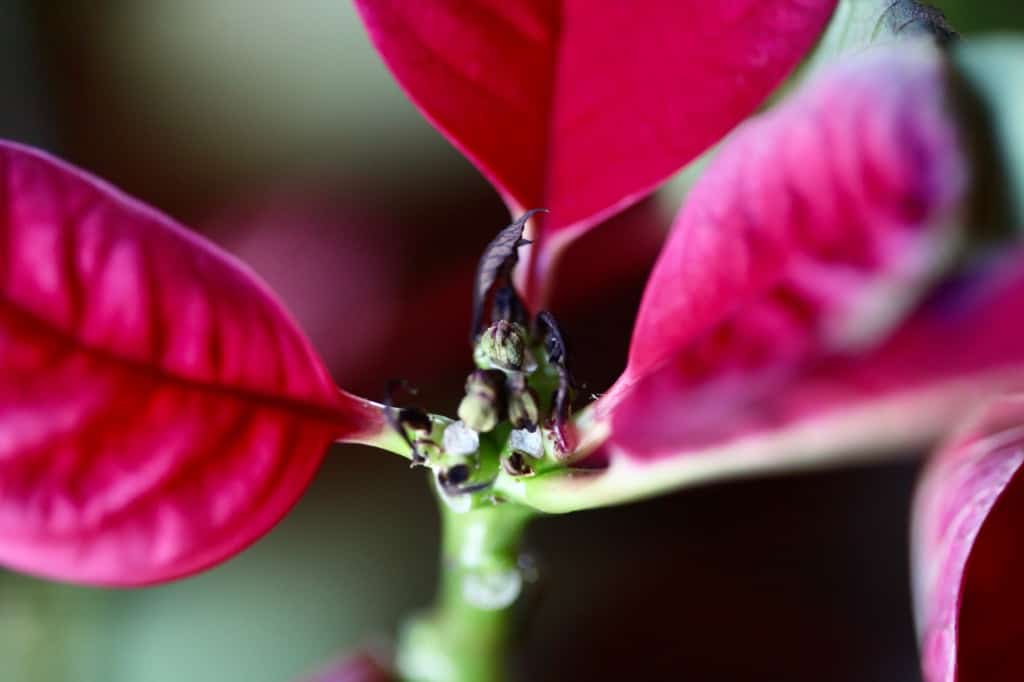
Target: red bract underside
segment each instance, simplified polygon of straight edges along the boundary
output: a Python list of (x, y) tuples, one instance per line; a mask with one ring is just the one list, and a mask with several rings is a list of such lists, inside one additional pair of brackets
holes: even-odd
[[(597, 11), (587, 0), (431, 0), (423, 2), (360, 0), (356, 1), (375, 44), (415, 104), (485, 173), (515, 213), (541, 205), (552, 210), (542, 221), (541, 240), (579, 232), (652, 190), (654, 186), (706, 149), (755, 108), (810, 48), (833, 10), (834, 0), (783, 0), (710, 3), (699, 0), (655, 0), (610, 4)], [(563, 240), (542, 249), (536, 260), (542, 269)]]
[(54, 578), (102, 584), (144, 584), (189, 574), (235, 554), (268, 530), (298, 499), (331, 441), (379, 429), (380, 415), (364, 402), (337, 389), (303, 336), (277, 302), (245, 268), (163, 216), (85, 174), (43, 154), (9, 143), (0, 145), (0, 563)]
[(1024, 519), (1024, 477), (1020, 471), (1024, 455), (1024, 398), (1016, 396), (995, 401), (932, 461), (916, 499), (914, 522), (915, 543), (914, 566), (923, 667), (927, 682), (1010, 682), (1024, 678), (1024, 626), (1018, 615), (1024, 607), (1024, 587), (1019, 579), (1024, 569), (1024, 543), (1020, 543), (1020, 529)]

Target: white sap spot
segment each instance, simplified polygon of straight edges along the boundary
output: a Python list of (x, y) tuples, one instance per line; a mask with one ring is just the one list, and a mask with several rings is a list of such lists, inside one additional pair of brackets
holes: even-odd
[(536, 429), (532, 432), (525, 429), (516, 429), (511, 432), (509, 436), (509, 446), (512, 450), (521, 452), (533, 458), (540, 458), (543, 454), (543, 449), (542, 436), (540, 430)]
[(516, 567), (504, 570), (490, 570), (478, 573), (467, 573), (464, 577), (462, 583), (462, 596), (469, 603), (478, 608), (488, 610), (498, 610), (510, 606), (519, 596), (522, 586), (522, 577)]
[(448, 454), (455, 455), (471, 454), (477, 451), (479, 447), (479, 434), (467, 426), (461, 421), (457, 421), (450, 424), (445, 430), (443, 434), (443, 448)]

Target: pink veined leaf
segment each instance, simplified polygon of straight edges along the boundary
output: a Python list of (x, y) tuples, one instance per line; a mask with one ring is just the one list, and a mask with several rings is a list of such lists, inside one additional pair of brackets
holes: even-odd
[(1024, 624), (1019, 616), (1024, 606), (1024, 588), (1020, 580), (1024, 566), (1024, 542), (1020, 532), (1024, 516), (1024, 396), (1019, 394), (994, 400), (934, 457), (930, 463), (915, 499), (913, 526), (913, 559), (915, 598), (924, 677), (927, 682), (1009, 682), (1024, 679)]
[(533, 501), (545, 509), (570, 509), (632, 498), (718, 476), (828, 462), (856, 454), (927, 445), (944, 432), (952, 418), (978, 398), (1024, 380), (1024, 252), (953, 274), (950, 266), (969, 236), (959, 226), (969, 173), (945, 99), (942, 59), (931, 47), (873, 53), (829, 71), (781, 107), (744, 125), (724, 147), (693, 191), (654, 270), (640, 310), (626, 373), (581, 425), (584, 448), (605, 442), (598, 454), (611, 465), (604, 472), (529, 481)]
[(9, 143), (0, 145), (0, 564), (52, 578), (95, 584), (133, 585), (157, 582), (193, 573), (235, 554), (263, 534), (298, 500), (332, 440), (366, 438), (383, 427), (375, 406), (337, 389), (301, 332), (267, 289), (241, 264), (164, 216), (86, 174), (40, 152)]
[[(758, 106), (812, 45), (834, 9), (835, 0), (748, 0), (714, 4), (700, 0), (647, 0), (603, 5), (599, 12), (586, 0), (430, 0), (412, 3), (395, 0), (356, 0), (370, 35), (397, 79), (420, 109), (492, 182), (514, 214), (542, 205), (552, 212), (542, 219), (532, 260), (542, 279), (556, 253), (571, 237), (650, 192), (661, 181), (700, 154)], [(535, 303), (545, 282), (533, 281), (526, 298)]]

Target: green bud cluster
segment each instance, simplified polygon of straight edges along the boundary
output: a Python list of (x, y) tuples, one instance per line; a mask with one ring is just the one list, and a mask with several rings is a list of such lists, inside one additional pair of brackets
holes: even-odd
[[(464, 491), (478, 484), (470, 482), (485, 476), (478, 468), (481, 461), (478, 449), (485, 442), (478, 437), (493, 432), (487, 441), (498, 448), (493, 464), (515, 478), (534, 476), (544, 458), (549, 440), (548, 428), (540, 429), (541, 424), (550, 422), (550, 430), (559, 428), (559, 418), (567, 404), (563, 394), (569, 390), (564, 364), (564, 345), (549, 314), (542, 313), (544, 324), (535, 339), (523, 324), (505, 319), (496, 320), (478, 336), (474, 348), (474, 359), (478, 368), (467, 376), (464, 395), (458, 407), (458, 420), (447, 428), (443, 453), (445, 467), (440, 471), (438, 480), (444, 491)], [(558, 336), (553, 344), (552, 334)]]
[(541, 420), (541, 402), (536, 390), (530, 388), (526, 381), (527, 375), (538, 367), (529, 350), (529, 335), (522, 325), (501, 319), (482, 332), (472, 353), (479, 369), (466, 379), (466, 394), (459, 406), (459, 418), (471, 428), (482, 433), (492, 430), (506, 418), (513, 428), (535, 431)]
[(541, 403), (535, 390), (528, 385), (527, 376), (537, 368), (529, 347), (530, 338), (525, 327), (518, 323), (498, 319), (480, 335), (474, 350), (474, 359), (480, 368), (467, 377), (465, 396), (460, 404), (458, 414), (460, 419), (471, 428), (479, 432), (489, 432), (506, 419), (514, 429), (536, 430), (541, 419)]

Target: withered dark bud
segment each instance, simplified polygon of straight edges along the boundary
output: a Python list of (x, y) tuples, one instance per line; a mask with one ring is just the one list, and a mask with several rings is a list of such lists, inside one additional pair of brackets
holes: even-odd
[(522, 453), (513, 450), (507, 457), (503, 458), (501, 464), (505, 472), (514, 477), (522, 477), (534, 475), (534, 470)]
[(552, 402), (551, 418), (557, 437), (557, 441), (563, 449), (568, 446), (565, 426), (570, 416), (571, 405), (576, 385), (569, 368), (569, 358), (568, 345), (565, 338), (552, 314), (542, 310), (536, 317), (536, 333), (543, 336), (549, 363), (555, 367), (558, 373), (559, 383)]
[(446, 495), (451, 496), (471, 494), (489, 488), (493, 483), (493, 478), (486, 481), (472, 482), (476, 468), (474, 463), (466, 461), (452, 464), (443, 469), (438, 470), (436, 474), (437, 480)]
[(518, 260), (518, 247), (531, 243), (522, 238), (527, 221), (538, 212), (547, 212), (547, 209), (534, 209), (527, 212), (513, 223), (502, 230), (498, 234), (487, 246), (478, 264), (474, 286), (473, 309), (473, 320), (471, 330), (471, 341), (475, 341), (480, 332), (485, 305), (488, 297), (496, 283), (503, 282), (511, 287), (510, 275)]
[(555, 391), (555, 396), (551, 403), (551, 418), (554, 422), (556, 428), (560, 430), (569, 417), (569, 411), (572, 407), (572, 381), (569, 377), (568, 371), (562, 367), (558, 367), (558, 387)]
[(525, 375), (521, 373), (513, 373), (508, 380), (508, 418), (514, 429), (525, 429), (532, 432), (536, 430), (540, 417), (539, 399), (535, 391), (527, 385)]
[(401, 388), (414, 395), (418, 392), (405, 380), (390, 380), (386, 383), (383, 412), (388, 423), (402, 438), (410, 448), (412, 465), (417, 466), (424, 465), (428, 459), (438, 454), (439, 449), (432, 439), (432, 423), (428, 414), (417, 407), (397, 409), (393, 405), (394, 394)]
[(492, 309), (492, 320), (504, 320), (517, 323), (526, 326), (528, 319), (526, 310), (513, 286), (503, 286), (496, 289)]
[(500, 370), (477, 370), (469, 375), (466, 382), (466, 394), (458, 407), (458, 416), (467, 426), (478, 432), (487, 432), (493, 429), (501, 419), (505, 406), (505, 374)]
[(421, 465), (431, 460), (435, 460), (440, 455), (441, 450), (437, 443), (433, 440), (431, 430), (418, 430), (413, 432), (414, 434), (412, 441), (413, 445), (413, 464), (417, 465)]
[(491, 325), (480, 337), (476, 346), (476, 353), (478, 361), (488, 367), (492, 366), (511, 371), (519, 371), (523, 368), (526, 359), (527, 333), (525, 328), (518, 324), (499, 319)]
[(550, 364), (563, 367), (569, 371), (569, 351), (566, 339), (553, 315), (547, 311), (542, 311), (537, 314), (535, 325), (535, 334), (543, 339), (546, 353)]
[(457, 464), (444, 471), (445, 483), (450, 486), (458, 486), (468, 481), (471, 474), (470, 468), (464, 464)]

